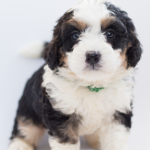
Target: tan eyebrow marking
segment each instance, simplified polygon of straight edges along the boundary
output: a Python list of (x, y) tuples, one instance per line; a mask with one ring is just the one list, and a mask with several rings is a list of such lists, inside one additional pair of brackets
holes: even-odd
[(101, 19), (101, 24), (102, 30), (105, 30), (108, 26), (114, 22), (115, 22), (116, 18), (114, 16), (111, 16), (107, 17), (103, 19)]
[(67, 24), (73, 25), (75, 27), (79, 30), (81, 31), (87, 27), (88, 25), (84, 23), (85, 22), (78, 20), (72, 19), (68, 21)]

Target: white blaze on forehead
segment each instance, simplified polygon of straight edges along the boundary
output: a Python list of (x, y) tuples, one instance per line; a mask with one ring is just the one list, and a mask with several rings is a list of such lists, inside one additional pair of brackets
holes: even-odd
[(72, 17), (76, 20), (80, 20), (87, 24), (88, 25), (93, 27), (94, 26), (99, 26), (100, 28), (100, 23), (101, 19), (105, 18), (110, 15), (108, 14), (110, 13), (107, 9), (106, 5), (105, 4), (106, 0), (82, 0), (79, 4), (72, 8), (73, 11), (74, 9), (74, 17)]

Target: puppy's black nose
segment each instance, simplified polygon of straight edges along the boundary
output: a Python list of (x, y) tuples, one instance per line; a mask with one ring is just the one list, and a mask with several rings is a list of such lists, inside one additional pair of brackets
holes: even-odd
[(86, 53), (86, 62), (92, 65), (93, 65), (99, 62), (101, 56), (99, 52), (91, 51), (90, 51)]

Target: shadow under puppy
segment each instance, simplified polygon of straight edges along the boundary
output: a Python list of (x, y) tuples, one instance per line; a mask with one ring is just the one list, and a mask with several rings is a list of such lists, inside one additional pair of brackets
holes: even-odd
[(96, 149), (111, 150), (128, 150), (127, 142), (131, 126), (133, 91), (134, 82), (133, 77), (134, 68), (140, 60), (142, 51), (139, 41), (135, 32), (135, 28), (132, 21), (128, 16), (126, 12), (121, 10), (111, 3), (103, 0), (83, 0), (65, 13), (58, 21), (55, 27), (52, 41), (48, 44), (43, 53), (44, 58), (46, 62), (28, 81), (23, 94), (20, 100), (14, 127), (12, 134), (9, 150), (33, 150), (38, 144), (39, 140), (47, 128), (49, 132), (49, 144), (53, 150), (75, 150), (80, 149), (80, 145), (79, 136), (84, 135), (91, 146)]

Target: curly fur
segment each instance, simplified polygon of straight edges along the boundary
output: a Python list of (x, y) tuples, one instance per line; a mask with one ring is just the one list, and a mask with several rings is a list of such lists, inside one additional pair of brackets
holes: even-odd
[[(138, 39), (133, 22), (129, 17), (127, 13), (109, 2), (104, 0), (83, 0), (68, 11), (58, 20), (57, 24), (54, 28), (53, 40), (48, 44), (43, 52), (43, 56), (46, 62), (29, 80), (26, 85), (23, 95), (20, 100), (14, 127), (12, 134), (9, 150), (20, 149), (32, 149), (36, 147), (45, 129), (48, 129), (50, 138), (49, 141), (52, 150), (76, 150), (80, 148), (80, 144), (79, 137), (84, 135), (94, 149), (113, 150), (129, 150), (127, 143), (132, 122), (132, 110), (134, 81), (133, 80), (134, 68), (138, 63), (141, 57), (142, 51), (141, 45)], [(86, 61), (86, 54), (90, 52), (97, 53), (101, 56), (96, 64), (91, 64)], [(95, 92), (89, 91), (88, 86), (95, 87), (103, 87), (104, 89), (99, 92)]]

